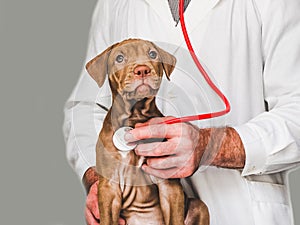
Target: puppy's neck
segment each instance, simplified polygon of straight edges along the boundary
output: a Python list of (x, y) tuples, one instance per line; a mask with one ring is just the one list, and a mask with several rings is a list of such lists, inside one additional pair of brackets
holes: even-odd
[(113, 101), (112, 106), (109, 112), (111, 123), (114, 129), (118, 129), (120, 127), (125, 126), (134, 127), (136, 123), (142, 123), (147, 121), (151, 118), (156, 117), (160, 117), (163, 115), (162, 114), (158, 109), (155, 102), (155, 96), (151, 97), (145, 98), (144, 99), (137, 101), (124, 101), (124, 99), (116, 97)]

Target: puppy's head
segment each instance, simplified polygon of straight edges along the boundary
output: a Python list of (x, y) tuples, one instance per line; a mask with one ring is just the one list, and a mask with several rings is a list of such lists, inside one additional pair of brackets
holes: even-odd
[(108, 74), (111, 88), (114, 95), (121, 95), (124, 100), (139, 100), (156, 95), (161, 83), (163, 72), (164, 71), (169, 80), (170, 75), (174, 69), (176, 61), (176, 58), (172, 55), (155, 45), (151, 42), (139, 39), (129, 39), (113, 45), (87, 63), (86, 68), (88, 72), (97, 83), (100, 88), (103, 84), (107, 73)]

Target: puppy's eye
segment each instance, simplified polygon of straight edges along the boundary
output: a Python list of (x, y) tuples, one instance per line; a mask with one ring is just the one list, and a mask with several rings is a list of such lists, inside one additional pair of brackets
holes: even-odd
[(118, 63), (122, 63), (124, 60), (124, 56), (122, 55), (118, 55), (116, 58), (116, 62)]
[(152, 50), (149, 52), (149, 55), (151, 59), (155, 59), (157, 56), (157, 52)]

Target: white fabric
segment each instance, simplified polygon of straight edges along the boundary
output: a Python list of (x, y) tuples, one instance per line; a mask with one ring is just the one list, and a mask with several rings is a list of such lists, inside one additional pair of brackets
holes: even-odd
[[(215, 120), (198, 122), (198, 126), (222, 125), (233, 126), (241, 136), (246, 150), (246, 165), (242, 171), (210, 167), (203, 171), (198, 171), (190, 179), (196, 192), (209, 207), (212, 225), (286, 225), (293, 224), (292, 211), (287, 184), (287, 171), (296, 166), (300, 160), (300, 118), (300, 1), (294, 0), (192, 0), (185, 13), (186, 23), (194, 48), (231, 104), (233, 110), (226, 116)], [(99, 0), (93, 16), (89, 45), (85, 63), (114, 43), (130, 38), (140, 38), (153, 41), (158, 44), (169, 43), (168, 48), (178, 58), (178, 67), (171, 76), (171, 82), (164, 81), (161, 93), (163, 97), (157, 103), (166, 115), (180, 116), (197, 112), (216, 110), (223, 108), (221, 103), (202, 81), (189, 56), (183, 57), (185, 46), (180, 26), (176, 27), (166, 0)], [(95, 101), (109, 108), (111, 99), (107, 80), (101, 90), (83, 68), (79, 81), (66, 104), (64, 130), (66, 140), (68, 160), (80, 178), (88, 167), (95, 165), (95, 144), (106, 112), (96, 105)], [(200, 81), (200, 88), (191, 88)], [(265, 100), (269, 106), (266, 112)]]

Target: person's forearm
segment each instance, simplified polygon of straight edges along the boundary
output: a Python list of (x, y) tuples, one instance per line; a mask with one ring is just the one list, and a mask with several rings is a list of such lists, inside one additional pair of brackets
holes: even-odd
[[(233, 128), (227, 127), (225, 128), (218, 128), (200, 129), (201, 136), (202, 136), (200, 140), (205, 150), (204, 156), (205, 155), (212, 153), (209, 157), (214, 157), (213, 159), (209, 159), (208, 162), (211, 162), (211, 165), (220, 167), (240, 169), (244, 167), (245, 163), (245, 152), (243, 144), (238, 134)], [(214, 151), (218, 153), (214, 156), (213, 156)]]
[(85, 173), (82, 179), (83, 184), (87, 192), (88, 193), (90, 189), (90, 188), (92, 185), (93, 184), (97, 181), (98, 181), (98, 174), (96, 172), (95, 167), (90, 167)]

